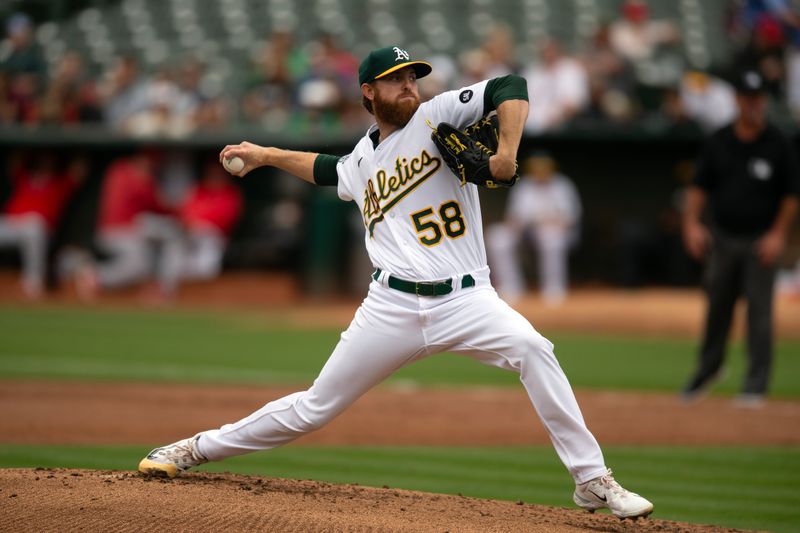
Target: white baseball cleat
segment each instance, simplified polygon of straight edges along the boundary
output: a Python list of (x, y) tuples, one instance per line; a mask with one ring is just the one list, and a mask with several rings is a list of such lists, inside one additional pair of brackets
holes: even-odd
[(580, 507), (591, 512), (603, 508), (608, 508), (614, 516), (622, 519), (644, 517), (653, 512), (653, 503), (635, 493), (625, 490), (613, 477), (612, 472), (609, 468), (607, 474), (578, 485), (576, 487), (573, 497), (574, 502)]
[(139, 463), (138, 470), (145, 475), (174, 478), (179, 473), (209, 461), (200, 454), (196, 447), (198, 436), (188, 438), (169, 445), (154, 449)]

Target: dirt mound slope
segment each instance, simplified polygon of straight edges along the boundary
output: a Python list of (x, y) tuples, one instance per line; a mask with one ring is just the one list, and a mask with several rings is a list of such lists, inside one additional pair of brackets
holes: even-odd
[(223, 531), (340, 532), (557, 532), (599, 531), (618, 532), (719, 532), (736, 530), (651, 519), (621, 521), (609, 515), (527, 504), (391, 489), (222, 474), (191, 473), (174, 480), (149, 479), (132, 472), (47, 469), (0, 469), (0, 530), (17, 532), (32, 531)]

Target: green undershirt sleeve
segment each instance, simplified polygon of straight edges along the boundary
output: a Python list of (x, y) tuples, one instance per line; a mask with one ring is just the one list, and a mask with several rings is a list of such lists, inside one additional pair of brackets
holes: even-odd
[(314, 181), (317, 185), (326, 186), (338, 186), (338, 175), (336, 167), (338, 162), (341, 158), (338, 156), (323, 154), (319, 154), (314, 161), (313, 172)]
[(491, 79), (487, 85), (484, 94), (484, 115), (488, 115), (491, 111), (496, 110), (498, 105), (504, 101), (509, 100), (523, 100), (528, 101), (527, 83), (525, 78), (513, 74), (502, 77)]

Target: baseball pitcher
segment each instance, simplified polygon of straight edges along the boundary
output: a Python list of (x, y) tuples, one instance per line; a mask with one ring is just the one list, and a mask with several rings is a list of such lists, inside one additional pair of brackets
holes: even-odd
[[(364, 393), (405, 365), (440, 352), (460, 353), (489, 365), (517, 372), (560, 457), (576, 484), (574, 503), (590, 511), (605, 507), (621, 519), (650, 515), (654, 506), (646, 499), (619, 486), (606, 466), (600, 447), (587, 428), (573, 392), (553, 353), (553, 344), (536, 331), (527, 320), (500, 299), (490, 284), (477, 187), (510, 186), (517, 178), (516, 154), (528, 112), (528, 95), (524, 79), (510, 75), (442, 94), (421, 105), (417, 81), (433, 70), (429, 63), (414, 59), (406, 49), (391, 46), (372, 51), (360, 65), (359, 74), (364, 106), (376, 120), (350, 154), (343, 157), (258, 146), (247, 142), (226, 146), (220, 154), (220, 161), (241, 158), (245, 167), (234, 174), (241, 176), (260, 166), (274, 166), (320, 186), (336, 186), (340, 199), (355, 202), (363, 217), (365, 245), (375, 269), (367, 296), (311, 388), (271, 402), (241, 420), (156, 449), (139, 463), (141, 473), (171, 477), (202, 463), (281, 446), (330, 422)], [(484, 119), (495, 111), (497, 118)]]

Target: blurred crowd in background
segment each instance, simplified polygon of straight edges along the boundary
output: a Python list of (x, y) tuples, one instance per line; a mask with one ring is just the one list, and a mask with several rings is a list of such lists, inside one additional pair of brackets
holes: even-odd
[(34, 30), (31, 20), (25, 14), (15, 14), (6, 23), (7, 39), (4, 48), (5, 56), (0, 64), (0, 120), (5, 124), (74, 126), (79, 125), (98, 125), (119, 132), (137, 135), (185, 135), (194, 131), (225, 126), (231, 116), (222, 98), (208, 98), (199, 88), (204, 69), (201, 61), (189, 59), (176, 68), (165, 67), (154, 73), (146, 73), (133, 55), (120, 57), (111, 70), (99, 78), (87, 75), (84, 58), (76, 52), (67, 50), (53, 71), (48, 71), (40, 49), (33, 38)]
[[(135, 286), (156, 302), (173, 299), (182, 281), (213, 278), (220, 272), (234, 232), (247, 213), (242, 196), (243, 184), (232, 181), (213, 156), (147, 148), (98, 160), (61, 152), (12, 152), (4, 171), (10, 183), (0, 188), (0, 248), (16, 247), (22, 258), (22, 286), (26, 295), (36, 299), (54, 282), (73, 280), (80, 295), (90, 300), (103, 291)], [(532, 98), (526, 133), (532, 137), (572, 129), (647, 128), (652, 131), (706, 134), (732, 121), (736, 114), (735, 92), (728, 80), (744, 68), (760, 72), (768, 87), (772, 116), (791, 128), (800, 120), (800, 11), (791, 0), (730, 0), (726, 19), (719, 23), (736, 52), (724, 63), (701, 70), (689, 68), (682, 45), (685, 38), (675, 21), (655, 18), (644, 0), (623, 0), (616, 17), (600, 24), (583, 49), (575, 49), (553, 37), (543, 37), (520, 54), (519, 38), (509, 26), (493, 25), (479, 46), (453, 55), (434, 53), (424, 56), (435, 68), (420, 86), (423, 101), (446, 90), (513, 73), (526, 77)], [(205, 132), (255, 131), (279, 135), (326, 133), (344, 139), (370, 125), (372, 117), (362, 109), (358, 77), (359, 58), (328, 33), (300, 42), (292, 31), (273, 31), (242, 70), (236, 92), (208, 80), (219, 76), (201, 54), (176, 57), (155, 66), (123, 51), (100, 73), (76, 50), (65, 49), (55, 61), (46, 62), (32, 18), (17, 12), (5, 21), (6, 40), (0, 46), (0, 129), (57, 127), (64, 131), (93, 128), (124, 138), (184, 139)], [(582, 215), (580, 190), (564, 175), (552, 153), (520, 153), (521, 168), (528, 177), (510, 192), (504, 224), (489, 225), (489, 253), (500, 291), (511, 300), (518, 298), (527, 286), (517, 249), (536, 248), (541, 295), (547, 302), (560, 303), (567, 293), (569, 256), (580, 242)], [(250, 209), (252, 242), (246, 253), (287, 257), (307, 245), (310, 259), (330, 271), (326, 262), (313, 254), (341, 244), (323, 233), (303, 243), (304, 208), (311, 201), (324, 229), (335, 227), (335, 199), (321, 191), (312, 201), (302, 185), (276, 177), (273, 204)], [(678, 260), (670, 269), (691, 274), (660, 280), (667, 283), (697, 282), (698, 268), (690, 264), (680, 244), (681, 192), (693, 174), (690, 159), (676, 166), (673, 196), (664, 197), (655, 232), (621, 216), (618, 231), (621, 285), (639, 285), (647, 255), (660, 265)], [(92, 196), (91, 240), (75, 247), (74, 239), (63, 236), (63, 223), (80, 194)], [(800, 295), (800, 261), (794, 273), (787, 273), (784, 286)], [(361, 238), (360, 219), (345, 222), (355, 243)], [(87, 192), (86, 181), (93, 168), (95, 188)]]
[[(481, 45), (452, 56), (434, 53), (427, 57), (434, 65), (434, 72), (421, 87), (423, 98), (488, 78), (514, 73), (524, 76), (534, 97), (526, 130), (533, 134), (552, 131), (569, 125), (658, 123), (666, 128), (690, 125), (709, 131), (729, 121), (735, 111), (732, 90), (726, 79), (732, 71), (755, 67), (768, 81), (776, 115), (800, 119), (800, 12), (790, 0), (731, 0), (726, 20), (719, 21), (735, 51), (726, 64), (712, 65), (705, 71), (690, 69), (684, 58), (681, 32), (674, 21), (654, 19), (644, 0), (624, 0), (616, 19), (602, 22), (583, 50), (571, 49), (554, 38), (542, 38), (520, 55), (520, 39), (508, 26), (496, 25), (487, 33)], [(350, 131), (365, 127), (370, 117), (361, 110), (357, 73), (359, 59), (328, 33), (300, 43), (290, 31), (276, 31), (264, 37), (264, 47), (254, 52), (250, 66), (245, 66), (238, 94), (231, 94), (206, 80), (210, 73), (201, 55), (166, 59), (160, 66), (142, 65), (136, 57), (122, 52), (104, 73), (90, 75), (82, 55), (67, 48), (53, 68), (47, 68), (32, 19), (19, 12), (6, 21), (6, 39), (0, 48), (0, 122), (7, 124), (54, 125), (97, 124), (132, 135), (184, 136), (197, 131), (226, 129), (232, 126), (253, 125), (268, 131)]]

